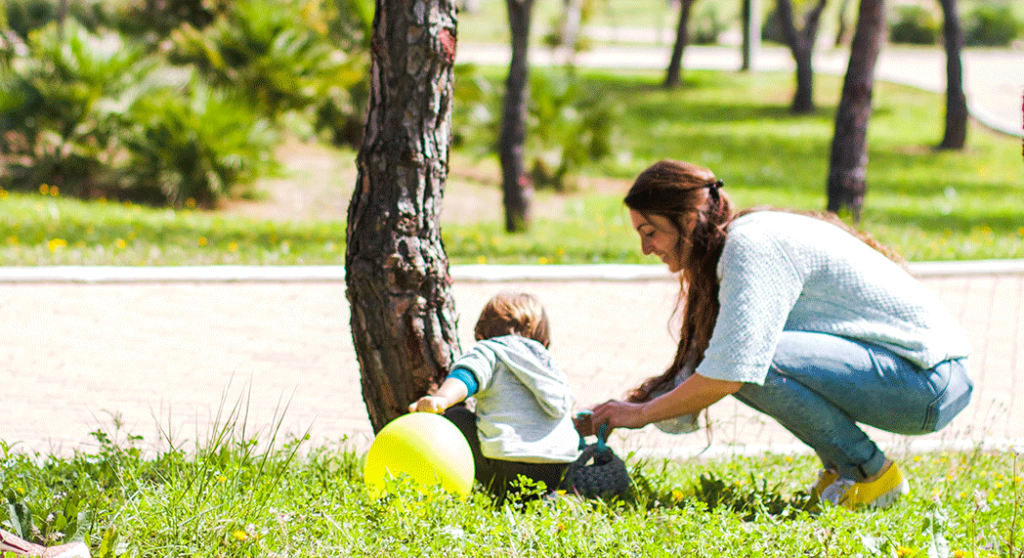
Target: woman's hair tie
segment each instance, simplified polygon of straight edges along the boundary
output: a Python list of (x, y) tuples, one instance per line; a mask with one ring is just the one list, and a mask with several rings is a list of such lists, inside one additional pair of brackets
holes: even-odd
[(720, 190), (724, 184), (722, 180), (716, 180), (711, 182), (704, 186), (704, 188), (708, 188), (710, 197), (716, 202), (720, 201)]

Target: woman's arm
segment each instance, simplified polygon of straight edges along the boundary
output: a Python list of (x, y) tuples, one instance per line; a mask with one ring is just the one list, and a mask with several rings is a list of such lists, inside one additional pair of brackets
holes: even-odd
[(689, 414), (695, 414), (726, 396), (735, 393), (744, 383), (708, 378), (695, 373), (670, 392), (646, 402), (640, 403), (631, 403), (613, 400), (599, 405), (593, 409), (593, 421), (595, 429), (607, 423), (610, 429), (618, 427), (635, 429), (657, 422)]

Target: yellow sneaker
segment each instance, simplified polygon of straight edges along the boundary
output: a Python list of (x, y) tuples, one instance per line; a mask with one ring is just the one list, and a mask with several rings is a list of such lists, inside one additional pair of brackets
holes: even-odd
[(839, 479), (839, 475), (837, 471), (829, 468), (819, 470), (818, 478), (815, 484), (811, 485), (807, 490), (815, 501), (820, 498), (826, 489)]
[(850, 479), (839, 478), (824, 490), (820, 498), (835, 505), (841, 505), (849, 509), (855, 509), (863, 507), (874, 508), (886, 508), (902, 496), (909, 493), (909, 484), (903, 477), (896, 464), (892, 463), (888, 469), (876, 480), (869, 482), (856, 482)]

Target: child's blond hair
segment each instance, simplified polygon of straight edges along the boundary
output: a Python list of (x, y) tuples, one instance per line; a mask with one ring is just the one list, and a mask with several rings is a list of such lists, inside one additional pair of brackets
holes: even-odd
[(526, 293), (505, 291), (494, 296), (484, 307), (474, 329), (475, 339), (480, 340), (514, 334), (533, 339), (546, 347), (550, 345), (548, 318), (544, 309), (536, 296)]

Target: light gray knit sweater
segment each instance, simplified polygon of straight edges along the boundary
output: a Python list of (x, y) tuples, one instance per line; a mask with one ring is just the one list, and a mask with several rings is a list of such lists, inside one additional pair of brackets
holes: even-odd
[(480, 341), (458, 359), (453, 368), (464, 368), (472, 374), (479, 384), (476, 400), (477, 427), (483, 455), (495, 459), (534, 463), (561, 463), (574, 461), (579, 455), (579, 436), (572, 422), (571, 412), (575, 399), (565, 374), (561, 372), (545, 347), (533, 339), (510, 335)]
[(731, 223), (718, 267), (720, 312), (705, 357), (696, 372), (710, 378), (763, 384), (783, 329), (826, 333), (880, 345), (926, 369), (946, 360), (968, 356), (971, 350), (964, 331), (940, 301), (899, 266), (841, 228), (815, 218), (781, 212), (763, 211), (744, 215)]

